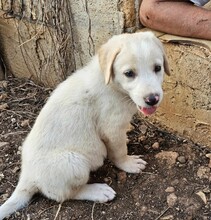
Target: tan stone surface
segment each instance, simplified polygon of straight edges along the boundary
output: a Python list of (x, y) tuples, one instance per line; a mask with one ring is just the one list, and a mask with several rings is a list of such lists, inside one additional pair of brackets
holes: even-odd
[(153, 119), (169, 129), (183, 136), (191, 139), (195, 142), (211, 147), (211, 42), (207, 41), (177, 37), (170, 35), (163, 35), (159, 38), (165, 42), (165, 46), (169, 61), (171, 72), (171, 76), (165, 78), (164, 86), (165, 96), (162, 104), (159, 110)]

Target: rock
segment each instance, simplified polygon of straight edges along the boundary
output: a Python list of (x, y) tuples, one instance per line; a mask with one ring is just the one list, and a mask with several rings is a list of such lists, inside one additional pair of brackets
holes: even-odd
[(140, 130), (142, 134), (146, 134), (147, 130), (147, 126), (143, 125), (142, 124), (139, 128), (139, 130)]
[(118, 182), (121, 183), (125, 183), (126, 181), (127, 176), (126, 172), (122, 171), (117, 174)]
[(141, 142), (146, 140), (146, 136), (143, 135), (139, 137), (138, 140), (141, 141)]
[(167, 187), (165, 191), (165, 192), (169, 193), (173, 193), (175, 190), (175, 188), (173, 187)]
[(157, 149), (159, 149), (159, 142), (155, 142), (152, 146), (152, 148), (156, 150)]
[(29, 125), (29, 119), (25, 119), (27, 120), (24, 120), (21, 122), (21, 126), (24, 127), (30, 126)]
[(204, 203), (205, 204), (207, 204), (207, 200), (205, 194), (201, 191), (197, 192), (196, 195), (198, 195)]
[(210, 168), (209, 167), (201, 166), (200, 166), (197, 172), (197, 176), (201, 179), (209, 179), (211, 175), (210, 172)]
[(176, 160), (182, 164), (186, 163), (186, 159), (185, 156), (179, 156), (176, 158), (178, 159)]
[(167, 203), (169, 207), (173, 207), (177, 201), (177, 196), (173, 193), (172, 193), (168, 195), (167, 198)]
[(163, 162), (166, 162), (170, 167), (174, 165), (176, 162), (177, 156), (178, 158), (178, 154), (177, 152), (169, 151), (163, 151), (161, 152), (156, 155), (155, 156), (155, 157)]
[(11, 118), (11, 120), (12, 124), (16, 123), (17, 120), (15, 118)]
[(0, 142), (0, 148), (2, 148), (10, 144), (7, 142)]

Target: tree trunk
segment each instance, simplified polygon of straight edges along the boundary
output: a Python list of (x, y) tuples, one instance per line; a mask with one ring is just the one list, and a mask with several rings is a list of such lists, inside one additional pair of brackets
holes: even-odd
[[(112, 35), (121, 33), (128, 28), (133, 30), (135, 25), (134, 4), (134, 0), (116, 0), (112, 1), (102, 0), (83, 0), (81, 1), (73, 0), (0, 0), (0, 33), (1, 57), (2, 57), (8, 72), (16, 75), (14, 76), (31, 78), (37, 82), (49, 86), (54, 86), (59, 82), (65, 79), (69, 74), (89, 61), (91, 56), (95, 54), (97, 48)], [(128, 18), (128, 22), (125, 22), (125, 18)]]

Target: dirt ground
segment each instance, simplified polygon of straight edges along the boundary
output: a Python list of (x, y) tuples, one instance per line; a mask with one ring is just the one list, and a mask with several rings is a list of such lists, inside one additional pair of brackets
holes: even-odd
[[(48, 220), (61, 219), (104, 220), (117, 220), (130, 219), (137, 220), (141, 219), (146, 220), (189, 220), (193, 219), (198, 220), (207, 220), (211, 219), (211, 177), (210, 150), (168, 132), (153, 125), (145, 118), (141, 118), (135, 115), (131, 123), (131, 129), (128, 133), (128, 146), (130, 154), (142, 154), (144, 158), (148, 163), (147, 167), (142, 174), (129, 174), (119, 170), (108, 161), (105, 161), (105, 165), (96, 172), (91, 174), (90, 182), (106, 182), (118, 193), (114, 201), (104, 204), (95, 203), (87, 201), (66, 201), (61, 205), (40, 195), (34, 196), (28, 207), (20, 210), (7, 219), (14, 220), (24, 219), (28, 220), (35, 219)], [(20, 171), (20, 155), (22, 142), (31, 128), (37, 115), (49, 96), (51, 90), (36, 85), (32, 82), (13, 78), (9, 78), (8, 81), (0, 82), (0, 204), (2, 204), (12, 193), (17, 183)]]

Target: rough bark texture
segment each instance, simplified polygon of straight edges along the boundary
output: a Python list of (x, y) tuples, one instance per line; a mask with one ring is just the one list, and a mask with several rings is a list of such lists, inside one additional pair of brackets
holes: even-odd
[(28, 0), (0, 0), (0, 38), (2, 47), (1, 52), (7, 70), (16, 76), (31, 78), (37, 82), (49, 86), (54, 86), (72, 72), (84, 65), (89, 61), (91, 56), (93, 56), (100, 45), (113, 35), (122, 33), (127, 28), (134, 30), (136, 26), (134, 0), (118, 0), (112, 1), (84, 0), (80, 1), (74, 0), (66, 0), (62, 1), (58, 0), (38, 0), (34, 1)]
[(73, 36), (70, 5), (69, 1), (8, 1), (0, 1), (1, 12), (0, 13), (0, 25), (1, 27), (0, 36), (2, 47), (2, 56), (8, 71), (19, 77), (27, 77), (49, 86), (56, 84), (67, 76), (66, 75), (75, 69), (74, 55), (71, 53), (73, 46)]

